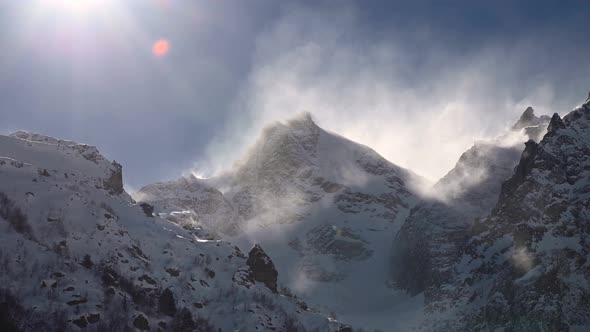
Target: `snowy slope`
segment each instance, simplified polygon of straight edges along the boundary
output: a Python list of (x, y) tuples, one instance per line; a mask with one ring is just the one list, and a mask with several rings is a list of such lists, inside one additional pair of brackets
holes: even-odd
[[(303, 299), (347, 322), (360, 326), (387, 330), (396, 326), (404, 328), (418, 320), (421, 313), (421, 300), (412, 299), (403, 292), (392, 288), (388, 284), (391, 241), (411, 208), (418, 201), (416, 188), (423, 180), (411, 172), (389, 162), (369, 148), (322, 129), (315, 124), (307, 112), (285, 123), (276, 123), (266, 128), (259, 139), (242, 160), (221, 176), (199, 181), (222, 192), (224, 199), (239, 216), (241, 231), (234, 235), (226, 234), (222, 237), (246, 249), (255, 243), (261, 243), (284, 276), (279, 285), (289, 289)], [(168, 182), (168, 191), (161, 184), (156, 195), (149, 185), (139, 191), (143, 201), (158, 206), (163, 199), (179, 191), (178, 186)], [(202, 221), (210, 216), (198, 212), (200, 193), (189, 195), (196, 200), (188, 204), (182, 201), (184, 190), (173, 205), (180, 209), (194, 211)], [(417, 315), (415, 321), (408, 319), (408, 315)], [(405, 301), (411, 301), (416, 305), (410, 308)], [(189, 178), (175, 183), (196, 181)]]
[(9, 136), (0, 136), (0, 151), (2, 151), (2, 157), (16, 160), (31, 165), (37, 165), (38, 168), (43, 167), (39, 172), (44, 173), (48, 170), (54, 172), (61, 171), (65, 174), (69, 173), (83, 172), (96, 188), (107, 188), (112, 193), (121, 194), (123, 190), (121, 166), (115, 162), (109, 162), (101, 155), (95, 147), (68, 141), (59, 140), (41, 135), (19, 131)]
[(338, 328), (340, 324), (328, 320), (294, 298), (274, 293), (262, 283), (255, 281), (245, 255), (228, 242), (200, 240), (190, 231), (159, 217), (150, 217), (112, 180), (120, 175), (121, 167), (108, 161), (93, 147), (20, 132), (12, 136), (0, 136), (0, 302), (2, 306), (0, 321), (3, 327), (30, 330), (77, 330), (81, 328), (100, 331), (133, 329), (144, 330), (150, 329), (215, 331), (219, 328), (224, 331), (247, 330), (329, 330)]

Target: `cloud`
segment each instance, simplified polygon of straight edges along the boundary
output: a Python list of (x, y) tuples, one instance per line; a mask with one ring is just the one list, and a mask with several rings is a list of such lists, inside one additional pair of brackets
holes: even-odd
[(303, 6), (290, 6), (272, 28), (259, 36), (251, 74), (234, 104), (234, 116), (209, 147), (208, 152), (195, 166), (210, 173), (226, 168), (252, 144), (263, 126), (274, 121), (286, 119), (302, 111), (310, 111), (320, 126), (371, 147), (388, 159), (432, 180), (438, 179), (452, 168), (460, 155), (477, 140), (495, 137), (515, 121), (528, 105), (534, 105), (538, 113), (552, 113), (558, 106), (554, 85), (536, 75), (529, 79), (520, 76), (535, 49), (532, 41), (513, 42), (509, 46), (491, 43), (464, 54), (450, 50), (438, 40), (430, 26), (418, 26), (411, 34), (391, 32), (381, 39), (367, 34), (353, 5), (322, 10)]
[(534, 258), (532, 254), (525, 248), (521, 248), (515, 249), (511, 252), (511, 260), (513, 265), (518, 269), (524, 272), (530, 271), (534, 264)]

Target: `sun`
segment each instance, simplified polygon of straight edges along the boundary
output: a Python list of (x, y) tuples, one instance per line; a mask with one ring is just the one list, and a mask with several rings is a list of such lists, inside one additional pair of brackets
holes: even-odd
[(69, 14), (78, 14), (87, 13), (103, 7), (109, 0), (39, 0), (47, 8), (49, 8)]

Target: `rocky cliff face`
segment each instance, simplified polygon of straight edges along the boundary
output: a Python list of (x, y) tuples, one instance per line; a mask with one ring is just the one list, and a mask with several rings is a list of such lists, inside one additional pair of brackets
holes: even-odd
[(504, 180), (509, 178), (518, 162), (522, 149), (522, 143), (529, 138), (527, 133), (546, 132), (547, 117), (536, 117), (530, 106), (508, 133), (494, 140), (483, 142), (478, 142), (461, 156), (455, 167), (433, 187), (431, 197), (425, 199), (413, 209), (397, 235), (392, 248), (392, 274), (394, 282), (397, 286), (406, 289), (413, 294), (424, 292), (429, 311), (446, 304), (447, 291), (444, 286), (456, 277), (455, 267), (460, 259), (462, 249), (470, 237), (469, 230), (478, 218), (486, 216), (496, 204)]
[(590, 214), (590, 102), (587, 102), (561, 119), (556, 113), (551, 119), (547, 133), (539, 143), (528, 141), (513, 175), (503, 184), (498, 202), (490, 215), (473, 225), (468, 242), (462, 250), (454, 281), (444, 286), (453, 291), (442, 300), (446, 301), (449, 310), (441, 310), (449, 315), (443, 324), (439, 321), (434, 325), (475, 330), (492, 330), (499, 327), (520, 331), (543, 330), (565, 330), (589, 325), (590, 310), (588, 281), (590, 274), (587, 258), (590, 248), (588, 241)]
[(112, 165), (112, 169), (109, 177), (103, 181), (103, 186), (112, 194), (119, 194), (123, 193), (124, 189), (123, 188), (123, 184), (122, 165), (113, 160)]

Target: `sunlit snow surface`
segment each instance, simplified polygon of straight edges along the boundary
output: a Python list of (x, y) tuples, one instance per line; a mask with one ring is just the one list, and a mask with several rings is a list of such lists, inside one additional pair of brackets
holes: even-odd
[[(123, 323), (132, 326), (135, 317), (145, 314), (153, 331), (160, 322), (171, 324), (171, 317), (157, 313), (158, 296), (166, 288), (172, 289), (179, 311), (185, 307), (196, 317), (207, 319), (213, 326), (228, 330), (274, 327), (280, 330), (289, 318), (309, 329), (329, 330), (339, 325), (330, 323), (324, 315), (301, 310), (295, 299), (274, 294), (262, 284), (244, 286), (233, 280), (238, 270), (246, 268), (246, 257), (229, 243), (196, 238), (192, 233), (161, 217), (147, 217), (126, 192), (114, 195), (102, 187), (104, 178), (110, 174), (112, 163), (102, 157), (95, 148), (43, 137), (38, 141), (0, 135), (0, 191), (8, 200), (1, 203), (4, 211), (0, 221), (0, 288), (13, 294), (23, 307), (34, 310), (35, 316), (26, 321), (26, 330), (43, 329), (41, 324), (57, 327), (54, 317), (62, 317), (63, 329), (77, 329), (72, 320), (87, 322), (88, 317), (100, 315), (100, 321), (87, 324), (103, 329), (119, 329), (107, 324)], [(16, 207), (26, 215), (25, 220), (15, 219)], [(144, 300), (137, 300), (133, 292), (144, 292)], [(86, 254), (92, 263), (84, 263)]]

